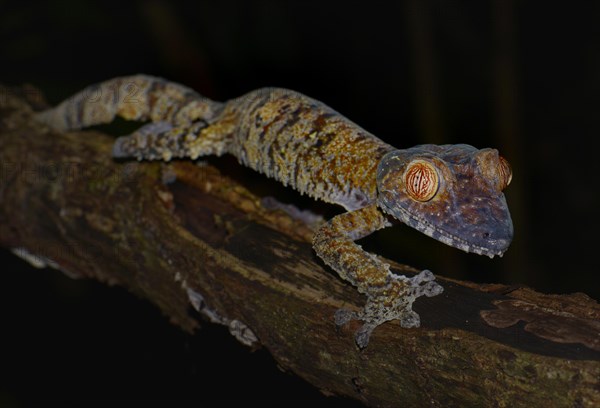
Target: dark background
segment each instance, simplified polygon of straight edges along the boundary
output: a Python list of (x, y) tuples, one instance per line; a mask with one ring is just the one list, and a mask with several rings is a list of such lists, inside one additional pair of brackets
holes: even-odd
[[(494, 259), (464, 254), (401, 226), (374, 234), (364, 245), (380, 254), (446, 276), (475, 281), (526, 285), (547, 293), (583, 292), (599, 300), (600, 292), (596, 252), (598, 248), (598, 139), (600, 128), (600, 2), (518, 2), (513, 0), (455, 1), (426, 0), (301, 2), (267, 1), (204, 1), (170, 4), (166, 1), (88, 2), (72, 1), (33, 3), (0, 1), (0, 82), (17, 85), (28, 82), (43, 90), (52, 105), (93, 82), (127, 74), (146, 73), (181, 82), (214, 99), (225, 100), (262, 86), (288, 87), (323, 101), (380, 138), (400, 148), (422, 143), (467, 143), (479, 147), (496, 147), (511, 163), (515, 177), (506, 192), (515, 227), (514, 243), (502, 259)], [(161, 405), (228, 406), (232, 405), (351, 406), (351, 401), (325, 397), (298, 378), (280, 372), (266, 351), (250, 352), (229, 336), (224, 328), (207, 325), (193, 337), (170, 325), (153, 306), (118, 289), (87, 281), (74, 281), (53, 270), (35, 270), (3, 249), (0, 282), (0, 406), (64, 405)], [(210, 160), (231, 174), (244, 178), (256, 191), (269, 196), (271, 183), (230, 160)], [(285, 191), (272, 193), (303, 206), (320, 207)]]

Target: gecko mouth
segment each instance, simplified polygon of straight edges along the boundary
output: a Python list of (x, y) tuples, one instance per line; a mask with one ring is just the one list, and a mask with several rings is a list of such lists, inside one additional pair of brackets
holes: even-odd
[(487, 246), (481, 245), (482, 238), (478, 239), (479, 243), (469, 242), (467, 239), (459, 237), (439, 227), (424, 219), (416, 217), (400, 207), (395, 208), (392, 210), (386, 206), (382, 206), (384, 211), (395, 218), (409, 226), (445, 244), (464, 251), (468, 253), (473, 253), (487, 256), (491, 258), (495, 256), (502, 256), (507, 249), (510, 243), (510, 239), (495, 238), (491, 238), (489, 233), (486, 242)]

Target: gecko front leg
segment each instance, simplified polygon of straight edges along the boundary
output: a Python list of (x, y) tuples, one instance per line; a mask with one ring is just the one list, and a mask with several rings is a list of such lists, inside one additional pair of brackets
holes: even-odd
[(417, 327), (421, 324), (418, 314), (411, 309), (415, 299), (423, 295), (430, 297), (441, 293), (444, 289), (434, 281), (435, 277), (431, 272), (426, 270), (411, 278), (394, 274), (389, 270), (389, 265), (384, 263), (374, 255), (363, 250), (355, 241), (389, 225), (383, 213), (378, 209), (375, 203), (360, 209), (338, 215), (322, 226), (316, 233), (313, 240), (313, 245), (317, 254), (323, 261), (337, 272), (341, 278), (351, 283), (367, 296), (367, 303), (361, 312), (353, 312), (342, 309), (336, 313), (335, 320), (337, 325), (342, 325), (353, 319), (363, 320), (364, 324), (356, 333), (355, 338), (357, 344), (361, 349), (367, 346), (371, 332), (379, 325), (389, 320), (398, 319), (403, 328)]

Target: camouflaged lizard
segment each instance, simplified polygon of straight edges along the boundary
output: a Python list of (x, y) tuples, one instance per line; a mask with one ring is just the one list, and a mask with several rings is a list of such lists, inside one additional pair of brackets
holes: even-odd
[(413, 300), (423, 295), (431, 297), (444, 291), (428, 269), (411, 278), (391, 273), (389, 266), (354, 242), (390, 224), (387, 217), (396, 219), (448, 245), (467, 251), (490, 256), (502, 255), (512, 241), (513, 229), (509, 211), (502, 191), (511, 181), (510, 165), (493, 149), (477, 149), (468, 145), (422, 145), (400, 150), (385, 143), (322, 103), (294, 91), (276, 88), (260, 89), (224, 103), (212, 101), (181, 85), (151, 76), (138, 75), (113, 79), (87, 88), (54, 108), (37, 114), (37, 119), (56, 129), (62, 131), (110, 122), (117, 116), (130, 120), (151, 121), (129, 136), (118, 137), (112, 151), (115, 158), (159, 159), (186, 158), (195, 159), (202, 156), (232, 154), (244, 165), (314, 198), (343, 206), (347, 210), (323, 225), (314, 235), (313, 246), (316, 254), (345, 280), (357, 287), (368, 299), (361, 312), (338, 311), (334, 319), (339, 326), (355, 318), (365, 322), (354, 337), (360, 348), (365, 347), (374, 328), (389, 320), (398, 319), (402, 327), (418, 327), (421, 319), (412, 309)]

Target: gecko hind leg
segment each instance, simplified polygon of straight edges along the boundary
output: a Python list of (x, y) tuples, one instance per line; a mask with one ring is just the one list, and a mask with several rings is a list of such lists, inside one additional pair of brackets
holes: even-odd
[(187, 157), (195, 159), (201, 156), (216, 154), (221, 155), (225, 150), (227, 140), (215, 132), (205, 132), (211, 128), (203, 121), (198, 121), (189, 125), (176, 127), (167, 122), (159, 121), (144, 125), (131, 134), (117, 138), (113, 146), (112, 154), (114, 158), (127, 158), (134, 157), (140, 160), (155, 160), (160, 159), (168, 161), (174, 158), (182, 158)]

